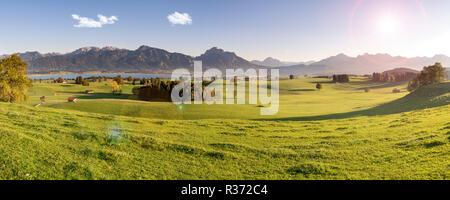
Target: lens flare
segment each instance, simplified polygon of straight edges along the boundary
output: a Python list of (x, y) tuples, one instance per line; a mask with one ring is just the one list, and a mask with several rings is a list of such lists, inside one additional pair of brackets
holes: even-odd
[[(427, 26), (428, 22), (428, 16), (421, 0), (388, 1), (379, 1), (382, 3), (373, 3), (377, 1), (363, 0), (356, 0), (349, 15), (348, 30), (351, 48), (353, 51), (360, 52), (364, 49), (367, 53), (367, 46), (365, 46), (367, 42), (373, 41), (378, 49), (385, 49), (381, 51), (389, 51), (389, 49), (396, 48), (395, 43), (404, 38), (404, 34), (408, 33), (411, 28), (409, 19), (413, 19), (424, 26)], [(370, 62), (376, 63), (376, 60), (372, 60), (367, 56), (362, 58)]]
[(115, 119), (109, 123), (106, 129), (106, 139), (107, 143), (114, 144), (119, 144), (126, 143), (128, 140), (128, 135), (127, 135), (124, 127), (124, 123), (123, 123), (119, 120)]

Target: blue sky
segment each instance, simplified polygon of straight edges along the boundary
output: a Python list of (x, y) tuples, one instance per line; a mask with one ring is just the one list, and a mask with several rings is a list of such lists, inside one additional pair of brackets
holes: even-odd
[[(0, 14), (0, 54), (38, 50), (43, 53), (52, 52), (69, 52), (83, 46), (115, 46), (120, 48), (135, 49), (142, 45), (162, 48), (172, 52), (178, 52), (196, 56), (214, 46), (235, 52), (248, 60), (261, 59), (270, 56), (287, 61), (301, 61), (316, 60), (341, 53), (353, 56), (366, 53), (386, 53), (405, 56), (432, 56), (436, 54), (450, 54), (450, 1), (444, 0), (306, 0), (222, 0), (126, 0), (66, 0), (62, 1), (50, 0), (0, 0), (2, 7)], [(72, 17), (73, 14), (99, 21), (96, 15), (100, 14), (108, 18), (114, 15), (117, 19), (96, 28), (75, 27), (79, 22)], [(175, 12), (186, 13), (192, 20), (190, 24), (171, 24), (167, 16)]]

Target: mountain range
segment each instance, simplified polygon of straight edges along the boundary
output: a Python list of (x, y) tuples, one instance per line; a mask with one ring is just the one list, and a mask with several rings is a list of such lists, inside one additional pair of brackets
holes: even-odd
[[(106, 47), (102, 48), (92, 47), (87, 47), (81, 48), (69, 53), (63, 54), (58, 53), (44, 54), (34, 52), (17, 53), (24, 61), (30, 63), (27, 69), (28, 73), (37, 73), (72, 72), (76, 73), (91, 72), (108, 72), (143, 73), (169, 73), (173, 70), (179, 68), (185, 68), (192, 69), (194, 60), (202, 60), (204, 68), (217, 68), (223, 70), (229, 68), (256, 68), (261, 67), (255, 65), (231, 52), (224, 51), (215, 47), (208, 50), (202, 55), (195, 57), (179, 53), (172, 53), (165, 50), (146, 46), (142, 46), (135, 50), (120, 49), (115, 47)], [(3, 54), (0, 58), (8, 56)]]
[[(179, 53), (169, 52), (163, 49), (155, 48), (147, 46), (142, 46), (135, 50), (122, 49), (114, 47), (106, 47), (102, 48), (92, 47), (87, 47), (81, 48), (69, 53), (54, 53), (42, 54), (38, 52), (33, 52), (17, 53), (23, 60), (29, 63), (28, 73), (43, 73), (68, 72), (79, 73), (96, 71), (97, 72), (160, 73), (170, 73), (173, 69), (182, 68), (192, 69), (194, 60), (202, 60), (204, 68), (216, 68), (223, 70), (230, 68), (280, 68), (280, 75), (288, 75), (292, 74), (299, 75), (327, 75), (343, 73), (352, 74), (370, 74), (374, 72), (381, 72), (396, 68), (410, 68), (415, 70), (419, 70), (425, 66), (431, 65), (438, 61), (445, 67), (450, 66), (450, 57), (443, 55), (438, 55), (431, 57), (414, 57), (410, 58), (398, 56), (392, 56), (388, 54), (366, 54), (355, 57), (351, 57), (344, 54), (340, 54), (315, 62), (298, 63), (284, 62), (274, 58), (269, 57), (263, 61), (249, 61), (235, 54), (216, 47), (211, 48), (201, 55), (196, 57)], [(3, 54), (0, 58), (7, 56)]]
[(269, 57), (262, 61), (254, 60), (250, 62), (254, 64), (266, 67), (280, 67), (296, 65), (303, 64), (307, 65), (310, 64), (314, 63), (314, 61), (304, 62), (289, 62), (281, 61), (277, 59), (270, 57)]
[(344, 54), (338, 54), (338, 55), (327, 58), (317, 62), (312, 63), (308, 65), (302, 64), (284, 67), (280, 67), (280, 74), (288, 75), (289, 74), (303, 75), (308, 74), (321, 75), (344, 74), (370, 74), (374, 72), (381, 72), (396, 68), (409, 68), (415, 70), (420, 70), (425, 66), (433, 65), (434, 63), (439, 62), (445, 67), (450, 66), (450, 57), (443, 55), (438, 55), (431, 57), (416, 57), (410, 58), (398, 56), (392, 56), (388, 54), (366, 54), (355, 57), (351, 57)]

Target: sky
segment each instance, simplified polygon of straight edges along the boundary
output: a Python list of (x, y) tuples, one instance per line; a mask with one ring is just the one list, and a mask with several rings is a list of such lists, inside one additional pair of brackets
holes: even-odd
[(90, 46), (102, 47), (109, 46), (136, 50), (141, 44), (181, 53), (197, 56), (212, 47), (218, 47), (227, 51), (231, 51), (248, 60), (261, 60), (269, 56), (285, 61), (303, 61), (318, 60), (341, 53), (351, 56), (365, 54), (385, 53), (410, 57), (419, 56), (432, 56), (438, 54), (450, 55), (450, 1), (445, 0), (287, 0), (123, 0), (0, 0), (0, 55), (29, 51), (38, 51), (42, 53), (55, 52), (71, 52), (81, 47)]

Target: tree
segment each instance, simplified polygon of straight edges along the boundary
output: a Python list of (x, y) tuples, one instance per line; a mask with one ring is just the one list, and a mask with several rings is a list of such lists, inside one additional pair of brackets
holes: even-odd
[(316, 85), (316, 89), (320, 90), (321, 88), (322, 90), (322, 84), (318, 83)]
[(56, 78), (56, 82), (59, 83), (63, 83), (64, 82), (64, 78), (60, 77), (57, 79)]
[(127, 78), (128, 83), (129, 82), (133, 82), (134, 81), (134, 77), (130, 76)]
[(291, 80), (296, 78), (295, 75), (291, 74), (289, 77)]
[(116, 81), (112, 81), (111, 88), (112, 86), (112, 92), (113, 94), (117, 94), (120, 95), (122, 91), (121, 88), (121, 87)]
[(433, 65), (424, 67), (420, 74), (410, 82), (409, 81), (408, 87), (408, 91), (413, 91), (419, 88), (427, 85), (436, 84), (445, 81), (445, 70), (440, 63), (436, 63)]
[(372, 76), (372, 81), (377, 82), (398, 82), (409, 81), (415, 78), (417, 74), (410, 72), (396, 73), (392, 73), (392, 74), (384, 72), (385, 73), (373, 73)]
[[(133, 88), (132, 92), (141, 100), (148, 101), (171, 101), (171, 95), (173, 88), (180, 82), (174, 81), (164, 81), (160, 79), (156, 78), (158, 79), (151, 79), (150, 81), (151, 83), (146, 86)], [(205, 86), (206, 83), (207, 85), (207, 81), (203, 81), (201, 86)], [(191, 94), (195, 93), (191, 90)]]
[(0, 101), (7, 102), (19, 102), (24, 101), (28, 99), (27, 93), (28, 89), (32, 86), (31, 80), (26, 76), (27, 63), (22, 61), (20, 57), (16, 55), (12, 55), (12, 56), (4, 58), (5, 59), (0, 60)]
[(124, 83), (124, 81), (120, 75), (119, 75), (112, 80), (114, 81), (119, 85), (123, 85)]
[(82, 86), (89, 86), (89, 82), (86, 80), (82, 80)]
[(350, 82), (349, 81), (349, 76), (345, 74), (341, 75), (333, 75), (333, 82), (344, 83)]
[(80, 76), (78, 76), (77, 78), (76, 76), (75, 84), (82, 84), (83, 80), (84, 79)]
[(143, 79), (140, 79), (140, 85), (145, 85), (147, 81), (145, 78), (141, 78)]

